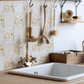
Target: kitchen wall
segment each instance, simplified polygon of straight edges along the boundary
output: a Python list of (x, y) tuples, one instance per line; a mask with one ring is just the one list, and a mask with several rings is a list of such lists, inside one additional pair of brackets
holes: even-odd
[[(3, 70), (11, 69), (14, 68), (19, 67), (22, 65), (17, 63), (19, 62), (17, 61), (20, 61), (20, 57), (25, 57), (26, 53), (26, 43), (25, 41), (26, 37), (25, 39), (26, 33), (25, 34), (26, 30), (26, 23), (27, 23), (27, 29), (29, 26), (29, 20), (29, 16), (28, 18), (26, 17), (26, 13), (28, 17), (30, 11), (32, 11), (32, 27), (33, 31), (32, 31), (33, 36), (37, 37), (41, 35), (42, 35), (43, 26), (44, 22), (44, 9), (43, 7), (44, 1), (35, 1), (31, 2), (35, 5), (31, 8), (29, 6), (29, 1), (0, 1), (0, 71)], [(44, 44), (42, 40), (34, 42), (35, 43), (30, 42), (28, 48), (29, 46), (29, 56), (32, 55), (32, 56), (37, 58), (37, 64), (40, 63), (48, 62), (49, 60), (49, 53), (54, 51), (54, 38), (51, 34), (50, 36), (50, 32), (54, 29), (53, 24), (53, 2), (48, 1), (50, 2), (48, 2), (47, 12), (46, 29), (46, 33), (47, 31), (46, 35), (48, 38), (50, 42), (50, 44)], [(28, 21), (26, 22), (26, 18), (27, 20)]]
[[(58, 6), (56, 9), (56, 29), (60, 30), (59, 31), (59, 33), (58, 37), (54, 37), (55, 41), (54, 39), (54, 51), (57, 52), (67, 50), (78, 50), (82, 51), (82, 42), (84, 39), (84, 23), (77, 23), (73, 24), (69, 23), (59, 23), (60, 19), (59, 20), (60, 16), (60, 6), (59, 2), (57, 2), (57, 6)], [(66, 10), (72, 10), (74, 15), (75, 15), (75, 3), (73, 2), (68, 2), (70, 1), (66, 2), (63, 8), (63, 12), (66, 12)], [(82, 21), (84, 21), (84, 10), (83, 12), (84, 4), (84, 0), (82, 0), (82, 1), (78, 7), (77, 12), (77, 14), (78, 16), (82, 16)]]
[[(29, 13), (32, 9), (32, 21), (33, 35), (36, 37), (40, 36), (42, 34), (44, 18), (44, 14), (43, 7), (44, 1), (40, 1), (33, 0), (33, 2), (31, 2), (35, 5), (31, 8), (30, 9), (28, 5), (29, 1), (0, 1), (0, 71), (14, 68), (22, 66), (17, 62), (20, 60), (20, 57), (25, 57), (26, 51), (26, 47), (25, 49), (26, 44), (25, 41), (26, 23), (26, 13)], [(47, 15), (46, 26), (47, 36), (50, 42), (48, 45), (43, 43), (42, 40), (33, 43), (29, 43), (29, 56), (32, 55), (33, 57), (37, 57), (37, 63), (41, 63), (48, 62), (49, 60), (49, 53), (54, 51), (55, 52), (66, 50), (82, 50), (82, 42), (84, 39), (84, 32), (83, 34), (84, 27), (84, 23), (77, 23), (73, 24), (67, 23), (60, 23), (60, 5), (58, 1), (57, 1), (56, 5), (57, 4), (55, 19), (56, 21), (55, 28), (53, 25), (53, 2), (51, 1), (47, 1), (48, 3), (47, 11)], [(63, 12), (65, 12), (67, 10), (72, 10), (75, 16), (75, 6), (74, 2), (66, 2), (63, 8)], [(84, 1), (82, 0), (81, 4), (78, 7), (78, 16), (82, 16), (82, 20), (84, 21), (84, 10), (83, 12), (84, 5)], [(58, 37), (51, 36), (50, 33), (53, 29), (59, 30), (59, 34)], [(27, 26), (28, 28), (29, 20)], [(27, 19), (29, 19), (28, 17)]]

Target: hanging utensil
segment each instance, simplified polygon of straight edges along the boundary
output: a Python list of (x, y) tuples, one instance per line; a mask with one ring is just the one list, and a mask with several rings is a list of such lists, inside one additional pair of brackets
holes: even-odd
[[(46, 25), (46, 7), (44, 3), (44, 24), (43, 31), (43, 35), (46, 36), (46, 27), (45, 29)], [(46, 45), (46, 41), (43, 37), (43, 41)]]
[(31, 25), (32, 19), (32, 12), (29, 12), (29, 38), (34, 39), (36, 38), (33, 36), (32, 35), (32, 29)]
[[(56, 1), (56, 0), (55, 1), (53, 5), (54, 8), (53, 13), (53, 27), (55, 27), (55, 10), (56, 6), (57, 8)], [(55, 28), (54, 29), (51, 33), (53, 35), (57, 37), (59, 33), (59, 30), (55, 30)]]

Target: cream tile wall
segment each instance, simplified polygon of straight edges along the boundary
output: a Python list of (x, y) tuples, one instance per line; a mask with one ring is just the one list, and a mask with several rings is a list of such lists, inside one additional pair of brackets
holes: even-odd
[[(33, 36), (37, 37), (41, 35), (42, 35), (44, 20), (44, 9), (43, 7), (44, 1), (35, 1), (31, 2), (35, 5), (31, 8), (29, 6), (29, 1), (0, 1), (0, 71), (3, 70), (5, 70), (19, 67), (22, 65), (18, 64), (18, 62), (20, 59), (20, 57), (25, 57), (26, 53), (26, 45), (25, 40), (26, 24), (26, 19), (30, 19), (28, 18), (30, 17), (26, 18), (26, 13), (29, 14), (29, 11), (32, 11), (32, 27), (33, 31), (32, 31)], [(47, 62), (49, 61), (49, 53), (54, 51), (54, 37), (50, 35), (50, 33), (54, 28), (52, 24), (53, 24), (53, 2), (49, 1), (51, 2), (48, 2), (47, 13), (46, 28), (47, 36), (50, 42), (50, 44), (44, 44), (42, 41), (42, 40), (32, 43), (34, 42), (30, 42), (29, 45), (29, 56), (32, 55), (32, 56), (37, 58), (37, 64)], [(27, 26), (28, 28), (29, 21), (27, 22)]]

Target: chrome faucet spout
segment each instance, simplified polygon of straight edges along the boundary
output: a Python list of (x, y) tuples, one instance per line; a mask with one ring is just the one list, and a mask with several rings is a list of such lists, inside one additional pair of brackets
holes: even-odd
[(40, 36), (34, 39), (28, 39), (28, 42), (35, 42), (41, 39), (41, 38), (45, 38), (46, 39), (46, 43), (49, 44), (49, 41), (47, 37), (43, 35)]

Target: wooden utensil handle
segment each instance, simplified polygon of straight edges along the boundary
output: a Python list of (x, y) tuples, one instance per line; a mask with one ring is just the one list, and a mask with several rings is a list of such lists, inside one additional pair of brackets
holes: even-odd
[(31, 27), (32, 17), (32, 12), (29, 12), (29, 27)]
[(44, 29), (46, 25), (46, 8), (44, 4)]
[(55, 26), (55, 8), (54, 11), (54, 16), (53, 20), (54, 20), (53, 26)]

